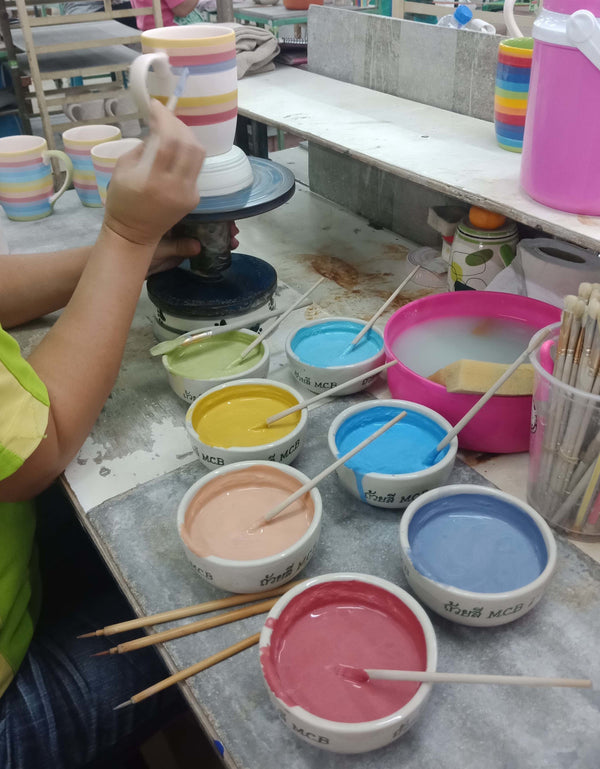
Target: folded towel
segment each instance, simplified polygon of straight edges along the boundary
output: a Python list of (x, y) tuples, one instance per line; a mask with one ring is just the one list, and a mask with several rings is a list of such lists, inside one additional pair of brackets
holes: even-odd
[(269, 71), (274, 69), (273, 59), (277, 56), (280, 50), (277, 39), (270, 30), (256, 26), (244, 25), (236, 23), (226, 23), (224, 24), (234, 30), (236, 38), (237, 64), (237, 75), (239, 80), (247, 74), (254, 74)]

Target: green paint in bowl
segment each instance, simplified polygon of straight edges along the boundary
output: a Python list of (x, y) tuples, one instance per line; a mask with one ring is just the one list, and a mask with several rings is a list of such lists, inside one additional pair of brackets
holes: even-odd
[(264, 356), (265, 351), (262, 343), (256, 346), (244, 360), (240, 360), (234, 366), (230, 365), (257, 336), (242, 331), (232, 331), (210, 337), (187, 346), (177, 348), (165, 356), (165, 365), (172, 374), (190, 379), (213, 379), (236, 376), (255, 367)]

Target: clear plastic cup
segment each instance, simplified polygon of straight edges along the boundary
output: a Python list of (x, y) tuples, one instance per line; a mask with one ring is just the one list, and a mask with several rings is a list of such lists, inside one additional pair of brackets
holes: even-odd
[[(549, 372), (553, 367), (551, 350), (555, 350), (560, 326), (553, 323), (551, 335), (530, 357), (535, 372), (532, 408), (528, 486), (528, 501), (553, 527), (571, 536), (591, 541), (600, 540), (600, 395), (594, 395), (560, 381)], [(543, 328), (533, 339), (546, 332)]]

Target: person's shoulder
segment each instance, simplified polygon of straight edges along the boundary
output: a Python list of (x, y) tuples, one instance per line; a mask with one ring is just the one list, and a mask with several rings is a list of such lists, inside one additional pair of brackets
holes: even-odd
[(48, 421), (49, 407), (49, 399), (46, 387), (29, 363), (22, 357), (20, 349), (15, 339), (0, 327), (0, 480), (13, 474), (33, 452), (44, 437)]

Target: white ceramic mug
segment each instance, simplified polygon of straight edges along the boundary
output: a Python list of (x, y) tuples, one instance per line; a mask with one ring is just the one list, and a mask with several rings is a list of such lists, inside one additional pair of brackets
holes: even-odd
[(237, 79), (235, 33), (228, 27), (210, 23), (205, 24), (166, 27), (144, 31), (141, 36), (143, 54), (134, 61), (130, 69), (130, 89), (142, 113), (147, 115), (151, 96), (165, 104), (173, 93), (183, 69), (187, 68), (189, 72), (183, 93), (176, 103), (175, 115), (191, 128), (209, 156), (225, 154), (233, 145), (237, 120)]
[(79, 122), (91, 120), (100, 120), (105, 116), (104, 105), (104, 99), (97, 99), (78, 103), (66, 104), (64, 110), (67, 117), (73, 122)]
[(102, 202), (99, 195), (91, 154), (92, 148), (99, 144), (121, 139), (121, 131), (117, 126), (107, 125), (88, 125), (74, 127), (65, 131), (62, 135), (64, 147), (73, 164), (73, 185), (82, 204), (89, 207), (102, 207)]
[(113, 172), (119, 158), (142, 143), (141, 139), (135, 138), (128, 138), (97, 145), (91, 149), (91, 156), (96, 178), (96, 182), (98, 187), (98, 191), (102, 204), (106, 204), (107, 190)]
[[(122, 115), (131, 115), (138, 111), (132, 96), (128, 93), (125, 93), (117, 98), (107, 98), (104, 103), (105, 112), (108, 117), (118, 117)], [(129, 119), (119, 121), (119, 125), (123, 138), (138, 137), (141, 133), (141, 126), (140, 121), (136, 118), (127, 118)]]
[[(44, 218), (52, 213), (55, 202), (71, 184), (73, 167), (70, 159), (64, 152), (57, 150), (48, 150), (47, 141), (42, 137), (27, 135), (17, 135), (0, 138), (0, 201), (9, 219), (17, 221), (28, 221)], [(61, 159), (66, 167), (65, 181), (57, 192), (54, 192), (52, 170), (49, 160), (54, 157)]]

